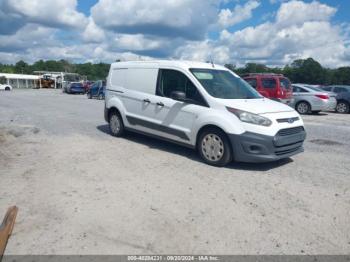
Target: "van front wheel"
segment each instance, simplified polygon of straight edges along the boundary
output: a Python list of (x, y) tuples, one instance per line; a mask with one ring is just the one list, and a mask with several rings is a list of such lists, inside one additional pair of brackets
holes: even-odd
[(200, 155), (205, 162), (211, 165), (218, 166), (224, 166), (232, 160), (232, 152), (230, 144), (228, 139), (225, 133), (219, 129), (213, 128), (209, 128), (203, 131), (199, 137), (198, 144), (198, 150)]
[(116, 112), (112, 112), (109, 119), (109, 123), (110, 131), (113, 136), (119, 137), (123, 135), (124, 131), (124, 125), (121, 116)]

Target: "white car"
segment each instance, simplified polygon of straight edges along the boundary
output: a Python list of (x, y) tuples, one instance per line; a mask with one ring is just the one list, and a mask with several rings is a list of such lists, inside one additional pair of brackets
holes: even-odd
[(295, 108), (299, 114), (319, 113), (321, 111), (334, 111), (337, 105), (336, 94), (331, 92), (327, 92), (323, 90), (316, 86), (304, 84), (293, 84), (293, 94), (294, 100), (291, 106)]
[(0, 90), (11, 91), (12, 90), (12, 86), (7, 84), (0, 84)]
[(105, 104), (105, 119), (109, 124), (111, 133), (118, 137), (128, 130), (174, 142), (197, 150), (205, 162), (212, 165), (223, 166), (231, 161), (250, 162), (267, 162), (289, 157), (303, 151), (303, 145), (306, 135), (302, 119), (294, 109), (281, 103), (273, 101), (263, 97), (246, 82), (225, 67), (208, 63), (204, 63), (181, 61), (138, 61), (134, 62), (118, 62), (111, 65), (107, 81)]

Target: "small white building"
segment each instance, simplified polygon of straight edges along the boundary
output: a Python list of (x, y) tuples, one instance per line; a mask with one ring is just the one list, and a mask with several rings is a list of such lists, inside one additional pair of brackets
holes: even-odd
[(41, 81), (37, 81), (40, 79), (40, 76), (36, 75), (15, 74), (5, 73), (0, 73), (0, 80), (4, 78), (5, 80), (5, 84), (11, 85), (14, 88), (39, 88), (40, 82)]

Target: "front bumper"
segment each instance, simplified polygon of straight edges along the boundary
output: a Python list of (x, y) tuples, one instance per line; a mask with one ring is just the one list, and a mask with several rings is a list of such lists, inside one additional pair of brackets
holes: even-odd
[(238, 162), (255, 162), (255, 163), (276, 161), (280, 159), (287, 158), (304, 151), (303, 147), (303, 143), (306, 137), (306, 133), (302, 127), (299, 132), (289, 134), (288, 132), (281, 135), (278, 134), (274, 137), (248, 132), (238, 135), (230, 134), (228, 135), (233, 149), (234, 160)]

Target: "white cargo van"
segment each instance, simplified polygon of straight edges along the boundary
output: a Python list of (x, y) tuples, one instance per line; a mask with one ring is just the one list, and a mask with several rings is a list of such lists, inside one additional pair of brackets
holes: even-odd
[(152, 136), (184, 145), (196, 149), (205, 162), (213, 165), (222, 166), (233, 160), (244, 162), (267, 162), (289, 157), (303, 151), (303, 142), (306, 136), (302, 119), (295, 110), (288, 106), (263, 97), (246, 82), (223, 66), (205, 63), (182, 61), (138, 61), (112, 63), (108, 76), (105, 103), (105, 119), (109, 124), (111, 133), (115, 136), (122, 136), (125, 131), (129, 130)]

